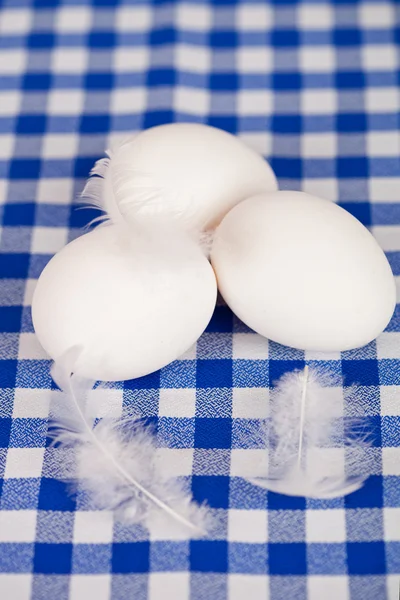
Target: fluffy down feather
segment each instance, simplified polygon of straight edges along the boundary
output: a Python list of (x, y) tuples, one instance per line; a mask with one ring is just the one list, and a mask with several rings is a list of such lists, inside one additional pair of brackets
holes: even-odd
[(207, 508), (194, 503), (185, 487), (180, 481), (165, 476), (157, 457), (157, 449), (153, 434), (135, 417), (127, 416), (122, 419), (104, 418), (97, 422), (87, 416), (86, 400), (93, 383), (72, 374), (73, 364), (81, 350), (74, 348), (59, 362), (52, 366), (53, 379), (64, 393), (59, 395), (52, 407), (49, 435), (53, 438), (53, 442), (72, 449), (76, 458), (75, 472), (70, 475), (83, 491), (90, 494), (91, 500), (98, 508), (112, 510), (123, 522), (144, 524), (151, 532), (158, 526), (165, 529), (165, 519), (173, 520), (181, 537), (199, 537), (205, 534), (209, 523)]
[(248, 479), (253, 483), (268, 490), (287, 495), (323, 498), (330, 498), (346, 495), (360, 488), (366, 478), (367, 463), (365, 450), (368, 446), (367, 435), (363, 428), (361, 399), (357, 397), (357, 390), (351, 388), (344, 399), (341, 394), (329, 392), (340, 390), (337, 380), (331, 375), (306, 367), (304, 371), (298, 371), (284, 375), (271, 393), (269, 416), (261, 428), (261, 438), (268, 450), (269, 456), (269, 465), (268, 476)]

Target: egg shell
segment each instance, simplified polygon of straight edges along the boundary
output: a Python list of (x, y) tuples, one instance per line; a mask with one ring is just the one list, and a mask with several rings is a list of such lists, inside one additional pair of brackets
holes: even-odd
[(211, 265), (196, 245), (190, 240), (171, 233), (170, 237), (162, 230), (131, 229), (113, 225), (101, 227), (71, 242), (52, 258), (41, 274), (33, 297), (32, 310), (33, 324), (40, 343), (55, 361), (73, 346), (80, 346), (83, 350), (74, 369), (77, 374), (96, 380), (122, 380), (140, 377), (155, 371), (176, 359), (195, 343), (209, 322), (216, 302), (216, 281)]
[(138, 214), (172, 216), (188, 230), (200, 230), (214, 227), (232, 207), (242, 200), (257, 193), (274, 191), (278, 188), (276, 178), (269, 164), (258, 154), (234, 136), (220, 129), (200, 124), (180, 123), (158, 126), (144, 131), (123, 143), (120, 147), (112, 151), (110, 164), (105, 174), (102, 203), (105, 209), (116, 223), (121, 217), (132, 222)]
[(396, 294), (394, 278), (385, 255), (369, 231), (352, 215), (334, 203), (302, 192), (282, 191), (267, 195), (259, 195), (246, 200), (234, 208), (223, 220), (216, 232), (211, 258), (221, 294), (234, 313), (254, 331), (281, 344), (304, 350), (323, 351), (342, 351), (363, 346), (378, 336), (388, 324), (395, 308)]

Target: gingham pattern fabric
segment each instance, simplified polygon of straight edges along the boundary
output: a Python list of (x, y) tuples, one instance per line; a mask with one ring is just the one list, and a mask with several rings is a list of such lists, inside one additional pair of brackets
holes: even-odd
[[(203, 541), (150, 540), (143, 529), (118, 526), (111, 514), (93, 510), (79, 496), (71, 498), (59, 478), (57, 450), (45, 447), (50, 387), (49, 363), (33, 333), (29, 306), (36, 280), (47, 261), (95, 215), (92, 211), (77, 211), (73, 203), (91, 166), (108, 145), (129, 133), (170, 121), (203, 121), (234, 133), (269, 159), (284, 189), (300, 189), (337, 201), (369, 227), (384, 249), (399, 283), (400, 267), (399, 59), (400, 7), (396, 1), (327, 2), (202, 0), (189, 2), (86, 0), (0, 0), (0, 198), (1, 202), (0, 311), (0, 598), (4, 600), (132, 600), (348, 600), (395, 600), (398, 596), (400, 558), (400, 309), (379, 339), (361, 350), (326, 356), (290, 350), (251, 333), (220, 304), (205, 334), (185, 357), (148, 377), (115, 385), (108, 397), (117, 415), (128, 404), (156, 424), (162, 450), (173, 472), (189, 478), (195, 499), (208, 502), (221, 521), (219, 533)], [(248, 446), (243, 431), (265, 415), (269, 386), (283, 373), (306, 363), (326, 363), (344, 376), (345, 385), (359, 384), (373, 434), (372, 475), (363, 489), (347, 497), (323, 502), (282, 496), (254, 487), (241, 477), (249, 461), (263, 463), (264, 450)], [(96, 390), (98, 416), (105, 412), (105, 392)]]

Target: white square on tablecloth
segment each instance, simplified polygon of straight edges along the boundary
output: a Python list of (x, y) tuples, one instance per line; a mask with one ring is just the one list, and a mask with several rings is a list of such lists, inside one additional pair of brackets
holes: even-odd
[(378, 359), (400, 359), (400, 340), (399, 333), (395, 332), (384, 332), (376, 339), (377, 353)]
[(324, 575), (320, 576), (312, 575), (308, 575), (308, 593), (307, 600), (350, 600), (350, 595), (348, 581), (348, 576), (330, 576)]
[(193, 73), (208, 73), (212, 62), (212, 56), (210, 48), (192, 46), (182, 43), (178, 43), (175, 47), (175, 65), (176, 69)]
[(268, 28), (273, 24), (274, 14), (274, 10), (272, 6), (266, 3), (245, 3), (243, 4), (239, 4), (236, 11), (236, 27), (243, 31), (252, 30), (264, 31), (267, 27)]
[(121, 6), (116, 8), (116, 29), (120, 31), (132, 32), (136, 31), (141, 32), (145, 31), (150, 28), (152, 20), (152, 11), (150, 6), (139, 5), (137, 6)]
[(400, 387), (395, 385), (388, 386), (380, 386), (380, 396), (381, 416), (400, 416)]
[(208, 30), (212, 23), (212, 9), (206, 5), (196, 5), (196, 3), (179, 3), (175, 6), (176, 10), (176, 17), (178, 25), (185, 30)]
[[(37, 511), (33, 510), (4, 510), (0, 512), (0, 543), (30, 543), (35, 540)], [(5, 598), (5, 597), (0, 594), (0, 598)]]
[(268, 452), (264, 449), (231, 449), (231, 458), (230, 473), (231, 477), (265, 477), (268, 471)]
[(74, 181), (69, 178), (52, 178), (46, 179), (44, 178), (39, 180), (38, 184), (36, 200), (39, 203), (63, 205), (67, 205), (69, 206), (74, 198)]
[(306, 512), (306, 534), (307, 542), (334, 543), (343, 543), (346, 539), (346, 530), (345, 513), (344, 509), (308, 509)]
[(387, 600), (398, 600), (399, 596), (399, 576), (400, 575), (397, 574), (393, 575), (387, 575), (386, 577), (387, 589), (388, 597), (387, 595)]
[(113, 513), (110, 511), (100, 510), (102, 511), (78, 511), (75, 513), (74, 526), (74, 543), (95, 544), (108, 544), (112, 542), (113, 536)]
[(43, 139), (42, 156), (45, 158), (55, 159), (62, 158), (71, 158), (75, 156), (79, 145), (79, 136), (73, 133), (69, 134), (65, 133), (59, 134), (53, 134), (47, 133)]
[(20, 109), (21, 99), (22, 101), (23, 96), (20, 91), (10, 90), (2, 90), (1, 93), (0, 112), (0, 116), (8, 116), (17, 115)]
[(55, 115), (64, 115), (62, 116), (70, 115), (74, 116), (80, 113), (84, 103), (85, 95), (83, 90), (59, 90), (55, 89), (50, 91), (49, 90), (48, 98), (47, 111), (50, 116)]
[(319, 73), (328, 72), (332, 72), (335, 68), (335, 50), (332, 46), (310, 47), (305, 46), (305, 47), (300, 48), (299, 53), (300, 68), (302, 72), (310, 73), (311, 72)]
[(190, 597), (190, 573), (170, 572), (166, 573), (154, 572), (149, 574), (148, 600), (159, 600), (168, 599), (175, 600), (185, 599)]
[(337, 107), (337, 94), (336, 90), (328, 89), (330, 90), (318, 89), (304, 89), (301, 93), (301, 111), (303, 115), (316, 114), (332, 115), (336, 113)]
[(336, 156), (337, 152), (338, 139), (336, 133), (328, 132), (321, 133), (304, 133), (301, 137), (301, 144), (302, 156), (306, 158), (333, 158)]
[(377, 1), (373, 3), (361, 3), (359, 6), (359, 22), (362, 27), (375, 29), (378, 28), (392, 28), (395, 17), (392, 4), (380, 1)]
[(269, 388), (260, 388), (232, 388), (232, 415), (234, 418), (253, 419), (264, 419), (268, 416), (269, 398)]
[[(111, 92), (110, 111), (113, 114), (125, 114), (140, 113), (146, 105), (146, 101), (147, 93), (144, 87), (135, 88), (131, 87), (129, 88), (116, 89)], [(126, 135), (124, 135), (125, 139)]]
[(372, 177), (368, 180), (370, 199), (371, 202), (384, 203), (398, 203), (399, 194), (398, 196), (400, 181), (400, 177), (390, 177)]
[(24, 72), (26, 67), (27, 57), (28, 56), (27, 51), (23, 50), (16, 50), (7, 48), (0, 50), (0, 72), (2, 76), (18, 75)]
[(233, 359), (247, 359), (251, 360), (264, 359), (264, 360), (268, 358), (269, 352), (268, 340), (263, 336), (253, 333), (235, 333), (232, 337), (232, 346)]
[(157, 463), (161, 465), (163, 474), (167, 477), (170, 476), (171, 478), (183, 476), (191, 476), (193, 469), (193, 448), (157, 448)]
[(50, 390), (40, 389), (16, 388), (14, 394), (13, 418), (33, 418), (44, 419), (48, 417), (49, 408), (51, 397), (54, 391)]
[(87, 69), (89, 54), (86, 48), (72, 48), (60, 47), (53, 51), (52, 56), (52, 70), (57, 73), (70, 74), (78, 74), (85, 73)]
[(159, 416), (188, 417), (194, 417), (195, 413), (196, 399), (196, 390), (193, 388), (185, 388), (175, 389), (161, 388), (159, 396)]
[(36, 478), (41, 477), (44, 453), (44, 448), (9, 448), (7, 452), (7, 457), (4, 477), (5, 479), (14, 478)]
[(188, 87), (178, 86), (174, 91), (174, 107), (176, 111), (184, 113), (204, 115), (208, 113), (210, 105), (210, 95), (206, 90), (190, 88)]
[(237, 95), (237, 109), (241, 116), (264, 116), (265, 113), (269, 113), (273, 108), (273, 96), (270, 90), (240, 90)]
[(0, 598), (7, 600), (30, 600), (31, 596), (32, 574), (18, 573), (19, 574), (4, 573), (0, 573)]
[(384, 539), (387, 541), (393, 541), (400, 542), (400, 507), (387, 507), (383, 509), (384, 531)]
[(373, 158), (378, 156), (387, 157), (392, 156), (397, 157), (400, 153), (400, 140), (398, 132), (383, 132), (369, 131), (366, 137), (367, 141), (367, 155)]
[[(270, 72), (273, 67), (274, 59), (274, 53), (272, 48), (266, 47), (245, 47), (238, 50), (237, 57), (237, 65), (239, 73), (256, 73), (265, 75), (265, 73)], [(272, 92), (269, 92), (270, 100), (267, 106), (272, 107)], [(255, 93), (268, 92), (268, 90), (254, 90)], [(240, 94), (244, 94), (244, 90), (241, 90)], [(249, 93), (252, 90), (248, 90)]]
[(297, 15), (299, 28), (300, 27), (305, 30), (315, 30), (329, 29), (332, 27), (334, 16), (333, 6), (326, 4), (305, 3), (298, 5)]
[(389, 87), (385, 88), (379, 87), (381, 88), (370, 88), (365, 91), (365, 96), (366, 110), (369, 112), (375, 112), (379, 113), (388, 112), (397, 112), (399, 104), (398, 95), (398, 89), (395, 87)]
[(93, 575), (83, 574), (85, 575), (79, 575), (73, 574), (70, 579), (70, 583), (69, 600), (109, 600), (110, 596), (111, 582), (111, 575), (107, 574)]
[[(0, 159), (7, 159), (11, 158), (13, 152), (15, 141), (16, 139), (14, 135), (10, 134), (2, 134), (0, 137)], [(0, 106), (1, 107), (1, 101)], [(1, 114), (1, 108), (0, 109)]]
[(58, 227), (42, 227), (38, 226), (33, 229), (32, 235), (31, 252), (34, 254), (54, 254), (66, 245), (68, 241), (68, 231), (66, 228)]
[(119, 47), (113, 53), (113, 68), (118, 72), (140, 71), (147, 68), (150, 57), (150, 53), (148, 49), (132, 47), (125, 48), (123, 47)]
[(5, 8), (0, 11), (0, 37), (3, 35), (24, 35), (29, 31), (31, 24), (33, 12), (29, 10), (25, 10), (9, 8), (10, 9)]
[(400, 447), (383, 447), (382, 450), (382, 474), (385, 476), (400, 476)]
[(67, 6), (58, 8), (56, 15), (56, 20), (55, 29), (62, 33), (80, 33), (88, 31), (90, 27), (93, 13), (89, 6), (86, 7), (82, 6)]
[(269, 600), (270, 596), (269, 587), (269, 580), (267, 576), (262, 575), (232, 574), (228, 574), (228, 596), (229, 600)]
[(365, 46), (361, 51), (363, 67), (367, 70), (374, 71), (391, 71), (396, 69), (397, 63), (397, 51), (395, 45), (372, 45), (370, 46)]
[(268, 538), (267, 514), (266, 510), (244, 510), (230, 509), (228, 515), (228, 538), (230, 542), (257, 543), (266, 543)]

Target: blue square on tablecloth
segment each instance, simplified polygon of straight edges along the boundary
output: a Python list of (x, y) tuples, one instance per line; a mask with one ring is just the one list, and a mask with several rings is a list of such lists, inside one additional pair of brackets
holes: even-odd
[(195, 448), (230, 448), (232, 441), (232, 419), (220, 417), (221, 418), (205, 418), (197, 417), (195, 420)]
[(29, 134), (31, 135), (36, 134), (43, 134), (46, 130), (46, 119), (44, 115), (21, 115), (18, 120), (16, 125), (16, 129), (17, 133), (24, 135)]
[(216, 475), (209, 476), (197, 475), (192, 475), (192, 491), (194, 500), (200, 504), (205, 503), (212, 508), (223, 508), (225, 509), (229, 507), (229, 501), (230, 481), (229, 477)]
[(229, 308), (225, 306), (217, 306), (206, 329), (207, 332), (215, 332), (228, 333), (232, 331), (233, 319), (233, 314)]
[(10, 254), (2, 253), (0, 256), (0, 277), (5, 278), (26, 278), (28, 273), (29, 265), (30, 258), (28, 254), (21, 253), (15, 254)]
[(229, 359), (197, 359), (197, 387), (204, 388), (231, 387), (232, 385), (232, 361)]
[(39, 508), (43, 510), (66, 511), (74, 511), (76, 507), (76, 503), (75, 499), (71, 494), (71, 490), (68, 484), (63, 481), (49, 478), (43, 477), (41, 481), (39, 500)]
[(268, 543), (268, 563), (270, 575), (303, 575), (307, 573), (306, 554), (307, 547), (305, 543)]
[(349, 508), (368, 508), (381, 507), (383, 504), (383, 497), (382, 476), (371, 475), (360, 489), (345, 497), (345, 505)]
[(190, 566), (192, 571), (219, 573), (224, 573), (227, 571), (228, 563), (228, 555), (227, 557), (228, 546), (226, 541), (218, 540), (214, 541), (196, 540), (190, 542)]
[(14, 388), (16, 380), (16, 376), (17, 366), (18, 365), (17, 360), (9, 359), (0, 360), (0, 386), (4, 388)]
[(126, 543), (114, 543), (112, 546), (112, 572), (121, 574), (126, 573), (146, 573), (149, 569), (149, 556), (150, 546), (148, 541), (142, 541), (144, 542)]
[(347, 542), (347, 551), (348, 571), (350, 575), (384, 574), (386, 570), (385, 547), (383, 541), (379, 541), (375, 542)]
[(280, 494), (273, 492), (268, 491), (268, 508), (271, 510), (298, 510), (305, 509), (306, 505), (306, 499), (303, 497), (291, 496)]
[(67, 574), (71, 572), (72, 554), (72, 544), (64, 543), (35, 543), (33, 569), (35, 573), (52, 574)]
[(52, 77), (50, 73), (45, 72), (41, 73), (25, 73), (22, 78), (22, 88), (27, 91), (36, 91), (47, 90), (51, 87)]
[(0, 332), (20, 332), (20, 327), (22, 312), (22, 307), (18, 306), (5, 306), (0, 308)]
[(342, 369), (344, 380), (344, 384), (347, 386), (355, 385), (370, 386), (379, 386), (379, 374), (377, 361), (372, 359), (367, 359), (365, 360), (342, 360)]
[(12, 423), (12, 419), (8, 417), (0, 417), (0, 447), (5, 448), (9, 447), (9, 442)]
[(9, 176), (10, 180), (37, 179), (40, 175), (41, 167), (42, 163), (39, 159), (19, 158), (14, 158), (10, 161), (9, 170)]

